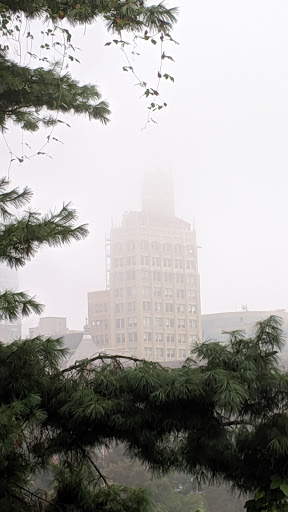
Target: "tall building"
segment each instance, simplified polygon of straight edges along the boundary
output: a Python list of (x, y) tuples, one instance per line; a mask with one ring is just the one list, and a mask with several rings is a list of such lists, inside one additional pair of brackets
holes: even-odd
[(177, 218), (174, 211), (174, 199), (172, 178), (168, 174), (146, 175), (143, 190), (141, 211), (125, 213), (120, 227), (112, 227), (109, 240), (106, 241), (107, 267), (107, 290), (88, 294), (88, 311), (90, 331), (95, 341), (104, 348), (118, 352), (158, 361), (182, 360), (190, 355), (191, 348), (201, 336), (200, 288), (197, 258), (196, 233), (189, 223)]

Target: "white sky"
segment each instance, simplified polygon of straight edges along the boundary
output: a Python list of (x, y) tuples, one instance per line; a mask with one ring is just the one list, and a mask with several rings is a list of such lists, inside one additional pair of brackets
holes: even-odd
[[(175, 63), (165, 62), (165, 70), (175, 78), (175, 84), (164, 84), (160, 91), (169, 106), (158, 117), (159, 125), (151, 124), (143, 131), (147, 114), (144, 99), (139, 99), (141, 89), (134, 87), (135, 79), (121, 70), (126, 60), (116, 45), (104, 46), (111, 39), (101, 24), (79, 29), (73, 37), (73, 44), (81, 48), (79, 55), (81, 65), (72, 65), (71, 70), (82, 82), (97, 83), (112, 109), (111, 123), (106, 127), (84, 118), (70, 117), (71, 129), (58, 127), (54, 135), (65, 143), (50, 145), (47, 149), (52, 158), (38, 157), (23, 164), (13, 164), (10, 173), (13, 185), (29, 185), (34, 191), (33, 207), (44, 210), (60, 207), (63, 201), (72, 201), (79, 213), (81, 222), (88, 222), (91, 234), (85, 241), (60, 249), (45, 249), (20, 273), (20, 285), (46, 304), (44, 316), (66, 316), (69, 328), (82, 328), (87, 312), (87, 292), (105, 287), (104, 237), (111, 227), (111, 219), (119, 223), (123, 211), (141, 208), (141, 186), (145, 170), (166, 169), (173, 172), (175, 185), (176, 214), (191, 223), (195, 220), (198, 235), (202, 306), (202, 313), (232, 311), (246, 304), (250, 310), (288, 309), (287, 232), (288, 204), (287, 200), (288, 166), (287, 140), (288, 136), (288, 3), (283, 0), (216, 0), (170, 0), (169, 5), (180, 5), (180, 19), (174, 34), (179, 46), (169, 45), (164, 50), (175, 58)], [(145, 43), (134, 66), (145, 81), (157, 76), (160, 47)], [(13, 129), (7, 136), (12, 148), (21, 143), (21, 132)], [(45, 138), (45, 133), (25, 137), (37, 150)], [(6, 174), (9, 157), (1, 141), (2, 174)], [(24, 323), (24, 330), (38, 322), (33, 317)]]

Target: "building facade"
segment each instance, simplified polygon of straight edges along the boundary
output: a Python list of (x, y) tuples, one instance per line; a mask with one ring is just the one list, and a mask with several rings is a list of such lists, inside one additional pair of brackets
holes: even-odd
[(120, 227), (112, 227), (107, 245), (107, 284), (108, 290), (89, 293), (88, 298), (90, 331), (95, 341), (105, 342), (103, 348), (113, 349), (115, 353), (130, 354), (137, 357), (158, 361), (170, 361), (183, 360), (190, 355), (191, 349), (201, 337), (200, 288), (197, 255), (196, 233), (189, 223), (176, 217), (174, 211), (174, 202), (172, 181), (166, 176), (159, 181), (153, 176), (146, 177), (143, 190), (142, 211), (125, 213)]
[(29, 337), (43, 336), (60, 337), (68, 333), (66, 317), (41, 317), (36, 327), (29, 328)]
[(282, 309), (281, 310), (265, 311), (248, 311), (244, 306), (242, 311), (228, 312), (208, 314), (202, 315), (202, 331), (203, 341), (211, 340), (212, 341), (223, 341), (227, 340), (228, 335), (224, 333), (231, 331), (240, 330), (245, 331), (247, 335), (250, 335), (253, 331), (255, 324), (260, 321), (267, 319), (269, 316), (274, 315), (282, 319), (283, 325), (283, 333), (287, 341), (288, 327), (288, 312)]

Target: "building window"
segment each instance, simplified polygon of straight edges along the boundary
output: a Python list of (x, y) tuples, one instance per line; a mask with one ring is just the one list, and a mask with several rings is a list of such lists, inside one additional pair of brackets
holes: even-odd
[(153, 351), (152, 347), (144, 347), (144, 358), (152, 358), (153, 352)]
[(185, 304), (177, 304), (177, 313), (180, 313), (181, 314), (185, 313)]
[(169, 343), (174, 343), (175, 341), (175, 337), (173, 333), (168, 333), (166, 336), (166, 342)]
[(128, 256), (126, 260), (127, 266), (131, 266), (131, 265), (135, 266), (136, 264), (136, 256), (134, 255), (132, 256)]
[(160, 266), (160, 257), (152, 257), (152, 266)]
[(173, 297), (173, 289), (171, 288), (165, 288), (165, 297)]
[(118, 335), (117, 333), (116, 340), (117, 344), (125, 343), (125, 334), (123, 333), (119, 333)]
[(157, 241), (152, 241), (151, 245), (152, 251), (157, 252), (161, 251), (160, 250), (160, 243)]
[(163, 358), (164, 356), (164, 349), (162, 348), (156, 348), (156, 358), (159, 359)]
[(171, 251), (171, 244), (167, 243), (164, 243), (162, 246), (163, 253), (170, 253)]
[(131, 343), (137, 342), (137, 332), (129, 332), (128, 335), (128, 342)]
[(190, 286), (195, 284), (195, 276), (193, 275), (187, 275), (187, 284)]
[(145, 240), (141, 240), (140, 243), (140, 250), (144, 250), (144, 251), (148, 250), (148, 242)]
[(162, 296), (162, 292), (161, 288), (158, 287), (154, 287), (154, 297), (160, 297)]
[(146, 287), (146, 286), (142, 288), (142, 293), (144, 297), (150, 297), (151, 295), (151, 289), (150, 287)]
[(157, 312), (161, 312), (162, 307), (162, 303), (160, 302), (155, 302), (154, 305), (154, 311)]
[(127, 290), (127, 295), (128, 297), (135, 296), (136, 296), (136, 287), (128, 287)]
[(155, 333), (155, 342), (159, 343), (163, 341), (163, 333)]
[(119, 318), (121, 319), (116, 319), (115, 324), (117, 329), (118, 328), (124, 328), (125, 326), (125, 322), (124, 318)]
[(115, 313), (123, 313), (124, 309), (124, 305), (123, 303), (119, 303), (117, 304), (116, 302), (115, 307)]
[(162, 317), (155, 317), (154, 320), (155, 326), (158, 327), (162, 328), (163, 324), (163, 322)]
[(128, 328), (136, 327), (137, 323), (137, 321), (136, 317), (129, 317), (128, 320)]
[(175, 247), (175, 254), (179, 255), (183, 255), (184, 249), (183, 251), (183, 246), (180, 244), (176, 244)]
[(102, 319), (100, 320), (96, 320), (95, 325), (96, 329), (107, 330), (108, 328), (108, 319)]
[(178, 334), (178, 343), (182, 344), (186, 343), (186, 335), (184, 334)]
[(165, 306), (165, 311), (168, 313), (173, 313), (174, 311), (174, 304), (172, 303), (166, 303)]
[(172, 262), (171, 258), (163, 258), (163, 267), (173, 268), (172, 267)]
[(136, 310), (136, 302), (128, 302), (128, 312), (135, 312)]
[(130, 270), (126, 272), (126, 279), (129, 280), (135, 280), (135, 273), (134, 269), (133, 271), (130, 271)]
[(185, 329), (185, 319), (182, 319), (178, 318), (178, 328)]
[(148, 331), (150, 332), (145, 332), (143, 333), (144, 337), (144, 339), (143, 337), (144, 342), (151, 342), (152, 340), (152, 332)]
[(196, 298), (196, 291), (194, 290), (188, 290), (187, 293), (188, 300), (191, 300)]
[(141, 255), (140, 258), (140, 264), (143, 265), (149, 266), (150, 262), (150, 260), (149, 256), (147, 256)]
[(166, 327), (169, 328), (174, 328), (174, 318), (166, 318)]
[(164, 275), (164, 281), (169, 282), (173, 282), (173, 273), (167, 272), (165, 272)]
[(131, 348), (130, 351), (132, 357), (137, 357), (138, 355), (138, 349), (136, 348)]
[(193, 255), (193, 245), (187, 245), (185, 248), (186, 255)]
[(135, 241), (133, 240), (128, 240), (127, 243), (127, 249), (128, 251), (132, 251), (135, 250)]
[(179, 358), (180, 359), (186, 359), (186, 349), (180, 349), (178, 350)]
[(190, 344), (194, 344), (197, 343), (198, 339), (198, 336), (194, 334), (190, 334), (189, 337), (189, 342)]
[(183, 269), (184, 267), (184, 261), (181, 259), (176, 259), (174, 265), (175, 263), (175, 268), (178, 269)]
[(119, 242), (115, 244), (114, 249), (115, 253), (118, 254), (122, 252), (122, 244)]
[(167, 348), (167, 356), (168, 360), (170, 358), (175, 358), (175, 349), (173, 348)]
[(151, 327), (151, 317), (144, 317), (143, 319), (143, 323), (144, 327)]
[(94, 304), (90, 305), (90, 308), (91, 312), (101, 313), (102, 312), (107, 312), (108, 308), (106, 307), (108, 306), (107, 303), (102, 303), (98, 304)]
[(151, 302), (149, 301), (144, 301), (143, 304), (143, 311), (146, 312), (150, 312), (151, 310)]
[(176, 283), (184, 283), (184, 281), (185, 275), (181, 273), (177, 274), (176, 275)]
[(189, 304), (188, 308), (188, 312), (194, 314), (196, 314), (196, 305), (192, 304)]
[(193, 260), (187, 260), (186, 263), (186, 268), (189, 269), (194, 269), (194, 264)]
[(190, 319), (189, 321), (189, 325), (190, 329), (197, 329), (197, 321), (193, 319), (194, 320)]
[(143, 271), (142, 269), (142, 280), (149, 280), (150, 278), (150, 271)]
[(116, 288), (114, 292), (115, 296), (115, 298), (123, 297), (124, 295), (124, 289), (122, 288)]
[(185, 297), (185, 290), (183, 289), (177, 289), (176, 295), (179, 300), (179, 298), (184, 299)]
[(153, 271), (153, 280), (156, 281), (161, 281), (161, 272), (157, 271)]
[(114, 277), (114, 281), (116, 282), (120, 281), (121, 283), (124, 279), (124, 273), (122, 272), (114, 272), (113, 277)]

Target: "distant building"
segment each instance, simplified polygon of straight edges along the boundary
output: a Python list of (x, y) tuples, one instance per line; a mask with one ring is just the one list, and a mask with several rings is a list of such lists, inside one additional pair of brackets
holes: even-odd
[(41, 317), (39, 320), (38, 326), (29, 329), (29, 337), (43, 336), (60, 337), (68, 333), (68, 331), (65, 317)]
[(67, 363), (64, 365), (68, 367), (74, 364), (78, 361), (85, 359), (89, 359), (98, 354), (99, 350), (95, 342), (92, 338), (90, 333), (88, 324), (85, 324), (83, 332), (81, 336), (80, 342), (74, 351), (69, 352), (69, 358), (67, 358)]
[(214, 340), (223, 341), (227, 339), (227, 335), (223, 334), (223, 331), (243, 330), (249, 333), (253, 328), (256, 322), (263, 320), (272, 315), (275, 315), (281, 317), (283, 321), (283, 327), (284, 333), (287, 338), (288, 328), (288, 312), (284, 310), (266, 311), (250, 311), (246, 310), (235, 312), (218, 313), (202, 315), (202, 333), (203, 341), (208, 340)]
[(173, 183), (169, 175), (162, 173), (146, 175), (143, 190), (141, 211), (125, 213), (120, 227), (112, 227), (109, 237), (106, 241), (107, 279), (107, 290), (88, 293), (88, 314), (90, 331), (99, 348), (116, 353), (126, 354), (157, 361), (172, 361), (183, 360), (190, 355), (191, 348), (201, 336), (200, 288), (197, 257), (196, 233), (189, 223), (175, 216), (174, 209)]
[(66, 360), (72, 357), (73, 353), (75, 352), (81, 341), (83, 336), (83, 330), (68, 330), (67, 325), (66, 317), (41, 317), (38, 322), (38, 326), (29, 329), (29, 337), (32, 338), (39, 336), (41, 336), (45, 338), (49, 337), (56, 338), (61, 338), (63, 343), (63, 347), (68, 350)]

